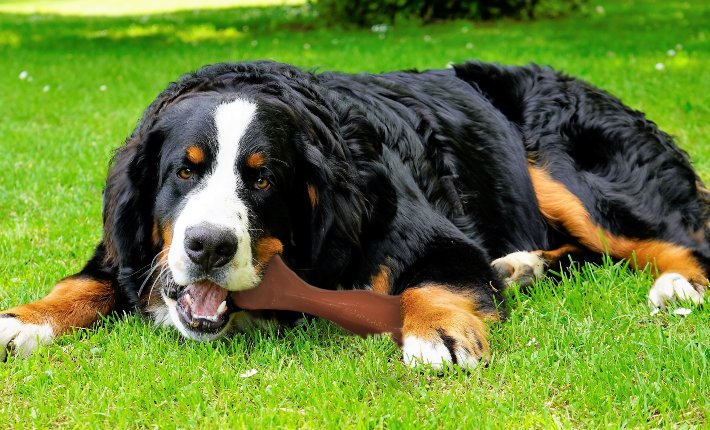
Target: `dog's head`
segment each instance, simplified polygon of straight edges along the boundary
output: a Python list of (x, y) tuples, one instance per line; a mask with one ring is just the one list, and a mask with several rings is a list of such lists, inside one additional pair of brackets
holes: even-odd
[(198, 339), (214, 339), (230, 331), (237, 310), (231, 302), (229, 293), (255, 287), (268, 260), (277, 252), (314, 282), (329, 283), (343, 272), (359, 239), (367, 202), (361, 194), (363, 173), (359, 171), (332, 102), (321, 97), (310, 76), (287, 66), (271, 63), (217, 65), (206, 68), (169, 86), (148, 108), (136, 130), (117, 154), (108, 178), (104, 209), (105, 241), (110, 259), (119, 267), (123, 289), (135, 301), (177, 327), (186, 336)]

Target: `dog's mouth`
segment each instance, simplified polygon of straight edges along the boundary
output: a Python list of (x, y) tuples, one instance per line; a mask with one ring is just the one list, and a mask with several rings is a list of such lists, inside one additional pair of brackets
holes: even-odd
[(229, 299), (229, 291), (211, 281), (206, 280), (191, 284), (184, 288), (177, 298), (177, 302), (176, 306), (178, 315), (185, 327), (198, 331), (209, 333), (216, 333), (220, 331), (225, 327), (229, 320), (230, 313), (234, 310), (234, 306)]

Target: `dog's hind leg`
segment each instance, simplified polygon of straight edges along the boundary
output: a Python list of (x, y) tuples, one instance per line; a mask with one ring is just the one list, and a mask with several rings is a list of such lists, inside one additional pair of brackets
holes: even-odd
[(593, 220), (580, 199), (561, 183), (553, 179), (545, 169), (531, 166), (529, 170), (540, 209), (544, 217), (552, 224), (564, 230), (585, 248), (598, 253), (607, 253), (613, 257), (628, 260), (633, 267), (640, 269), (650, 266), (657, 279), (649, 294), (649, 304), (653, 307), (664, 307), (667, 302), (677, 299), (691, 300), (696, 303), (702, 303), (708, 280), (705, 269), (692, 250), (685, 246), (657, 239), (633, 239), (606, 231)]
[(116, 307), (117, 298), (116, 279), (103, 267), (101, 252), (97, 251), (94, 257), (81, 272), (59, 282), (47, 296), (35, 302), (15, 307), (0, 313), (0, 361), (5, 361), (9, 355), (27, 356), (40, 345), (51, 343), (53, 339), (76, 328), (85, 328), (94, 325), (102, 315), (107, 315)]

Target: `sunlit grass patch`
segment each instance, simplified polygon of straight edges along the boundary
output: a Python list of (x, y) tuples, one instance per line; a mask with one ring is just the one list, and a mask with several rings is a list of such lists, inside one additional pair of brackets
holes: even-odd
[(0, 12), (10, 13), (31, 14), (41, 13), (48, 14), (87, 16), (113, 16), (164, 13), (186, 10), (220, 9), (238, 7), (298, 5), (303, 4), (305, 0), (212, 0), (208, 1), (194, 0), (175, 0), (171, 1), (159, 0), (142, 1), (138, 0), (102, 0), (98, 1), (88, 0), (2, 0), (0, 4)]
[(204, 42), (224, 43), (229, 42), (235, 42), (245, 37), (245, 34), (234, 28), (225, 28), (219, 29), (210, 24), (190, 25), (187, 26), (175, 24), (154, 24), (148, 25), (134, 24), (124, 28), (109, 30), (99, 30), (88, 35), (88, 38), (95, 39), (107, 38), (116, 41), (128, 39), (158, 37), (166, 39), (169, 42), (173, 41), (185, 43)]

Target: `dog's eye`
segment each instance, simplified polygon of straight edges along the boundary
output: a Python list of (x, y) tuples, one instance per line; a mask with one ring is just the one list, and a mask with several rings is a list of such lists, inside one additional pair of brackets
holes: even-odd
[(263, 191), (268, 189), (271, 185), (268, 179), (262, 178), (264, 177), (259, 177), (254, 183), (254, 187), (255, 189)]
[(193, 175), (193, 170), (189, 168), (183, 167), (185, 168), (181, 168), (177, 173), (177, 176), (182, 179), (185, 180), (190, 179)]

